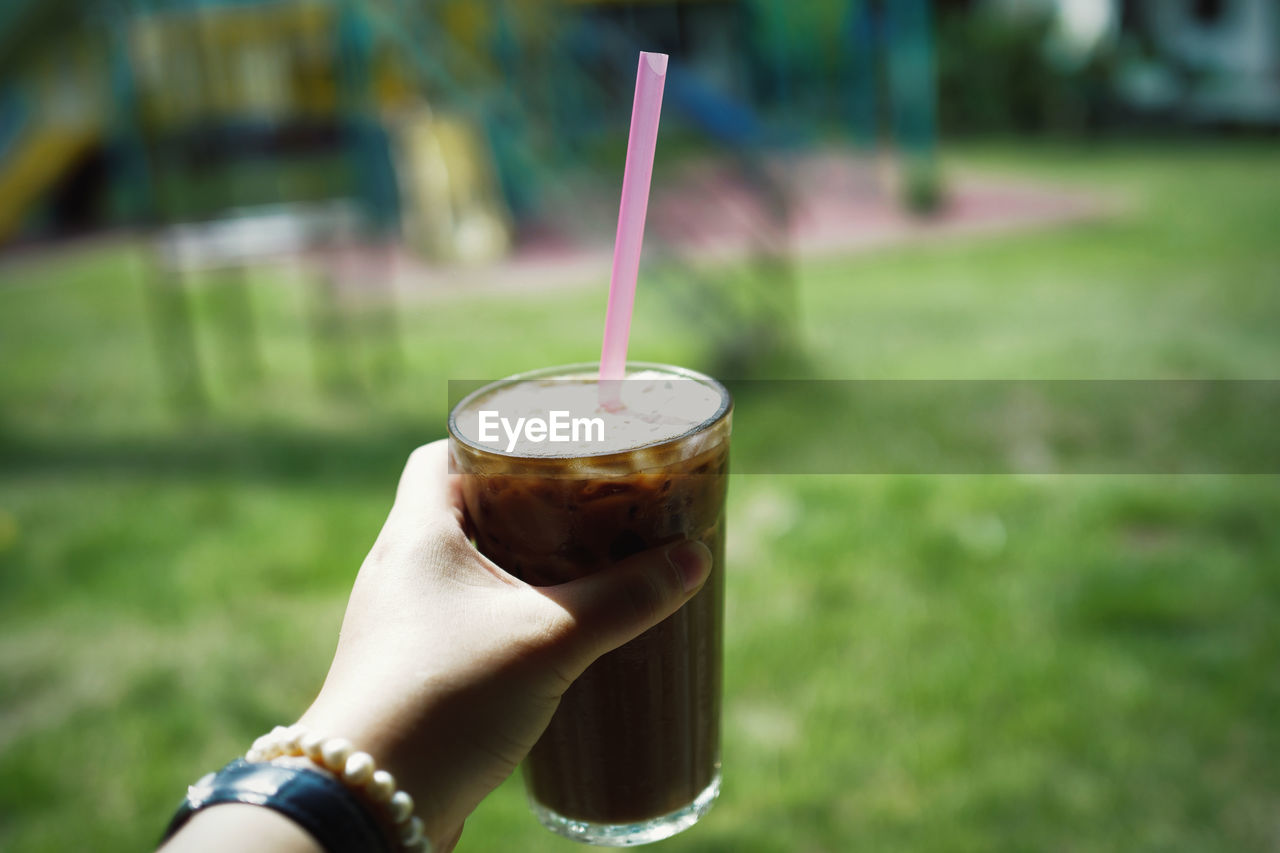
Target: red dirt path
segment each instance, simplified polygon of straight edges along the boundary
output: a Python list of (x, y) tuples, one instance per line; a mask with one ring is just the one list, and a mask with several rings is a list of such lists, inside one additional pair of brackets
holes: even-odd
[[(892, 170), (884, 162), (837, 152), (822, 152), (770, 162), (770, 171), (786, 186), (790, 211), (788, 228), (782, 228), (731, 163), (704, 162), (688, 164), (662, 179), (655, 178), (646, 232), (646, 253), (697, 263), (730, 263), (758, 252), (763, 240), (800, 258), (848, 254), (915, 241), (930, 241), (974, 234), (1011, 232), (1091, 219), (1115, 211), (1115, 203), (1095, 196), (1024, 181), (976, 175), (947, 175), (945, 204), (929, 217), (911, 216), (897, 201)], [(485, 291), (510, 293), (589, 286), (607, 281), (611, 265), (611, 246), (617, 203), (616, 192), (598, 187), (563, 191), (570, 204), (558, 221), (541, 222), (522, 237), (511, 257), (490, 266), (452, 266), (427, 263), (402, 254), (397, 261), (397, 289), (403, 296), (428, 298)]]

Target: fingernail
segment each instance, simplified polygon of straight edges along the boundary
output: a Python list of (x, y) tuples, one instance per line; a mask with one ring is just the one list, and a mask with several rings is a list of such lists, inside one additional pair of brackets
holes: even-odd
[(700, 542), (684, 542), (671, 547), (666, 553), (667, 559), (680, 574), (686, 592), (693, 590), (703, 582), (711, 569), (712, 556), (708, 548)]

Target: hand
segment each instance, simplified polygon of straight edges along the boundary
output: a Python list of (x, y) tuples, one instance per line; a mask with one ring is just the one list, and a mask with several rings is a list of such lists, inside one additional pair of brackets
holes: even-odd
[(514, 770), (545, 728), (567, 687), (596, 658), (628, 641), (676, 611), (699, 589), (711, 570), (711, 553), (700, 543), (682, 543), (643, 553), (585, 578), (555, 587), (533, 587), (511, 576), (477, 552), (465, 534), (459, 478), (448, 473), (447, 442), (441, 441), (417, 449), (407, 462), (390, 515), (356, 579), (332, 665), (320, 694), (300, 722), (319, 734), (345, 737), (370, 754), (414, 796), (416, 807), (437, 850), (451, 850), (470, 811)]

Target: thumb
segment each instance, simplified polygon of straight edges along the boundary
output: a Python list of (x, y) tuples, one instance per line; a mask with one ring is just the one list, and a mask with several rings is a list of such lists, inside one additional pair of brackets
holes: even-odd
[(573, 623), (566, 633), (571, 658), (583, 669), (600, 656), (624, 644), (674, 613), (701, 588), (713, 567), (711, 551), (699, 541), (685, 541), (640, 553), (604, 570), (542, 591), (563, 608)]

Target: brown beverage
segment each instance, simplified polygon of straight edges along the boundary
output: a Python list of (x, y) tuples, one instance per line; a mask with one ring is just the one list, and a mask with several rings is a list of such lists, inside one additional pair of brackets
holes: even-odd
[[(629, 377), (623, 384), (642, 405), (611, 418), (596, 406), (598, 393), (587, 366), (539, 371), (489, 386), (460, 403), (450, 418), (453, 457), (463, 477), (464, 500), (480, 551), (511, 573), (534, 585), (553, 585), (582, 576), (639, 552), (686, 538), (703, 542), (713, 553), (713, 571), (702, 589), (680, 611), (631, 642), (599, 659), (568, 689), (549, 726), (523, 765), (533, 810), (548, 828), (580, 840), (617, 845), (659, 840), (692, 825), (710, 806), (718, 792), (724, 568), (724, 502), (726, 494), (731, 405), (727, 392), (712, 379), (677, 368), (631, 364), (659, 387), (646, 389)], [(492, 405), (505, 415), (548, 414), (546, 407), (530, 404), (529, 394), (560, 401), (578, 416), (586, 406), (609, 421), (610, 434), (604, 442), (512, 443), (506, 437), (485, 447), (477, 438), (477, 413)], [(672, 383), (686, 383), (696, 400), (671, 390)], [(502, 388), (516, 393), (502, 399)]]

